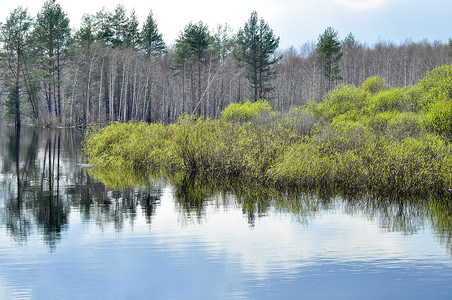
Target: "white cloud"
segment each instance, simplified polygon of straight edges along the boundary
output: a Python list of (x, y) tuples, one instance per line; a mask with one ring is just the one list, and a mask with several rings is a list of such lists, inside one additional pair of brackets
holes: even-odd
[(385, 0), (333, 0), (333, 2), (339, 5), (349, 8), (357, 10), (373, 10), (381, 8), (381, 7), (389, 1)]

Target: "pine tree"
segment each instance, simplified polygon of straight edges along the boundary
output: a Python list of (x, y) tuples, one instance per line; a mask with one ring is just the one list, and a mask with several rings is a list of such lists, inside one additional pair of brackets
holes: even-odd
[(139, 35), (140, 39), (140, 49), (146, 54), (148, 66), (146, 74), (147, 74), (147, 80), (145, 89), (146, 113), (146, 120), (151, 123), (152, 119), (152, 107), (153, 101), (152, 101), (154, 89), (155, 81), (155, 72), (156, 68), (154, 63), (156, 57), (166, 52), (166, 46), (163, 40), (162, 36), (158, 31), (157, 24), (154, 19), (151, 11), (148, 16)]
[(38, 13), (35, 31), (35, 40), (40, 50), (40, 54), (43, 59), (44, 68), (47, 73), (47, 79), (44, 83), (48, 110), (48, 114), (52, 114), (52, 104), (54, 116), (60, 117), (62, 112), (61, 109), (61, 82), (62, 54), (67, 48), (70, 42), (71, 32), (67, 15), (62, 9), (60, 5), (53, 0), (49, 0), (44, 3), (41, 11)]
[(127, 20), (125, 7), (119, 4), (118, 4), (115, 9), (114, 14), (110, 17), (109, 21), (109, 25), (112, 31), (112, 36), (111, 40), (113, 47), (117, 47), (123, 44), (124, 42), (128, 20)]
[(124, 38), (124, 42), (125, 46), (130, 47), (137, 47), (140, 43), (140, 34), (138, 29), (139, 25), (138, 19), (137, 19), (136, 15), (135, 10), (133, 10), (130, 15), (125, 26)]
[(247, 77), (251, 84), (254, 93), (253, 100), (256, 101), (265, 97), (272, 88), (269, 83), (273, 74), (272, 67), (281, 57), (274, 57), (274, 54), (279, 45), (279, 37), (275, 37), (272, 30), (262, 18), (259, 20), (256, 11), (253, 11), (249, 19), (244, 28), (239, 30), (237, 37), (237, 41), (238, 47), (235, 53), (236, 58), (246, 64)]
[(82, 48), (87, 45), (90, 45), (96, 41), (97, 37), (96, 38), (95, 26), (94, 21), (95, 17), (89, 14), (85, 14), (84, 16), (83, 14), (81, 25), (79, 29), (75, 34), (75, 39), (78, 44), (78, 47)]
[[(208, 48), (212, 40), (207, 26), (201, 22), (195, 24), (189, 23), (176, 41), (174, 55), (173, 66), (179, 71), (181, 71), (183, 77), (188, 67), (191, 67), (191, 77), (192, 89), (191, 87), (192, 100), (195, 101), (194, 79), (197, 78), (197, 92), (198, 90), (197, 100), (195, 107), (201, 108), (199, 105), (202, 99), (202, 78), (201, 80), (202, 73), (202, 69), (206, 62), (206, 57)], [(182, 83), (184, 86), (184, 78)], [(183, 93), (185, 88), (183, 86)]]
[(213, 35), (213, 45), (215, 52), (217, 55), (217, 59), (222, 63), (228, 55), (232, 52), (234, 44), (233, 34), (232, 33), (232, 28), (227, 24), (222, 25), (217, 25), (216, 30)]
[(332, 27), (328, 27), (321, 36), (319, 34), (318, 42), (316, 48), (318, 55), (318, 60), (322, 67), (323, 71), (323, 76), (327, 78), (328, 82), (328, 90), (331, 90), (332, 88), (333, 81), (341, 79), (339, 66), (339, 62), (342, 56), (341, 50), (342, 46), (340, 41), (338, 37), (338, 33)]
[(95, 40), (100, 41), (107, 45), (113, 45), (113, 28), (111, 25), (112, 14), (104, 9), (103, 9), (99, 11), (94, 15), (84, 15), (82, 19), (82, 23), (81, 29), (89, 27), (90, 31), (94, 34)]
[(206, 59), (207, 51), (209, 45), (211, 41), (211, 37), (208, 29), (206, 25), (201, 22), (194, 24), (190, 23), (186, 29), (185, 34), (192, 58), (193, 64), (196, 68), (197, 86), (197, 92), (198, 92), (196, 105), (195, 106), (195, 111), (198, 107), (198, 115), (202, 114), (201, 113), (201, 108), (200, 104), (202, 100), (202, 71), (203, 67), (206, 63)]
[(163, 40), (162, 35), (158, 30), (158, 26), (156, 21), (154, 19), (151, 11), (148, 16), (140, 34), (140, 41), (141, 47), (145, 52), (148, 56), (152, 56), (161, 54), (165, 52), (166, 46)]
[[(3, 73), (4, 80), (8, 86), (12, 86), (14, 91), (15, 96), (9, 95), (10, 100), (15, 100), (15, 106), (14, 110), (16, 127), (21, 127), (20, 91), (22, 83), (21, 81), (23, 74), (25, 63), (30, 46), (28, 42), (30, 38), (32, 26), (32, 20), (27, 11), (20, 6), (12, 11), (7, 19), (5, 24), (2, 24), (0, 31), (0, 45), (2, 45), (0, 61), (3, 67), (5, 67), (9, 72)], [(10, 90), (11, 95), (12, 90)]]

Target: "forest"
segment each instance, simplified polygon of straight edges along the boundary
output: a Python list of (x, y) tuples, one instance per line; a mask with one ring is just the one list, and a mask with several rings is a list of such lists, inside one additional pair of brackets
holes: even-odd
[(279, 39), (267, 23), (254, 12), (236, 33), (226, 23), (210, 29), (202, 21), (187, 24), (173, 45), (166, 45), (158, 28), (158, 24), (151, 11), (144, 23), (140, 24), (133, 10), (129, 12), (120, 4), (112, 11), (103, 10), (84, 16), (79, 29), (71, 29), (67, 13), (55, 0), (46, 0), (35, 18), (29, 15), (26, 8), (18, 7), (2, 22), (0, 30), (0, 108), (4, 117), (14, 120), (18, 126), (22, 121), (42, 126), (85, 126), (91, 123), (106, 124), (118, 121), (137, 121), (175, 123), (183, 113), (219, 119), (223, 110), (230, 104), (265, 99), (274, 110), (283, 112), (304, 104), (321, 102), (328, 92), (342, 85), (360, 86), (370, 77), (379, 75), (390, 87), (403, 87), (416, 84), (432, 68), (452, 63), (452, 43), (407, 41), (398, 45), (391, 42), (380, 42), (371, 46), (359, 42), (351, 32), (342, 40), (338, 32), (329, 27), (319, 35), (318, 42), (310, 41), (297, 48), (279, 49)]

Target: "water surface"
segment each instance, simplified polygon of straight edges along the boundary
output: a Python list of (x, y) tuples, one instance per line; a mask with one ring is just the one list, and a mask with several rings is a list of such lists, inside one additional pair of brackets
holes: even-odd
[(186, 180), (141, 179), (137, 185), (120, 188), (111, 182), (128, 183), (126, 179), (117, 179), (112, 173), (99, 176), (109, 187), (89, 175), (80, 151), (80, 133), (74, 130), (23, 128), (18, 137), (13, 127), (0, 123), (0, 299), (273, 299), (277, 298), (300, 299), (449, 299), (452, 294), (452, 261), (451, 257), (452, 203), (448, 196), (435, 199), (378, 199), (367, 197), (346, 198), (320, 191), (316, 193), (280, 193), (259, 188), (239, 185), (228, 188), (215, 187)]

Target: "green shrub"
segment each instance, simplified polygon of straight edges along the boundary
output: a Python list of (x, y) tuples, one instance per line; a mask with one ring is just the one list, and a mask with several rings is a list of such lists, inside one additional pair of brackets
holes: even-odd
[(248, 121), (259, 114), (260, 112), (265, 111), (271, 111), (272, 109), (271, 105), (265, 100), (260, 100), (253, 103), (248, 100), (244, 104), (236, 103), (232, 103), (225, 108), (221, 113), (222, 118), (227, 120), (238, 121)]
[(315, 117), (313, 113), (306, 109), (302, 107), (295, 107), (287, 113), (281, 116), (277, 123), (277, 127), (283, 128), (293, 134), (292, 138), (298, 138), (302, 136), (311, 135), (314, 131), (319, 125), (318, 121)]
[(438, 101), (431, 104), (424, 115), (424, 123), (427, 128), (431, 130), (440, 134), (444, 134), (451, 138), (452, 134), (452, 99), (445, 99)]
[(362, 119), (363, 125), (364, 124), (370, 128), (374, 132), (382, 134), (387, 132), (388, 128), (388, 123), (393, 119), (397, 117), (400, 113), (401, 112), (395, 111), (384, 111), (386, 112), (381, 112), (376, 114), (372, 116), (366, 116), (366, 118)]
[(422, 108), (426, 109), (435, 102), (450, 99), (452, 98), (452, 65), (448, 65), (444, 66), (438, 67), (431, 71), (420, 81), (418, 85), (420, 89), (421, 93), (420, 101)]
[(156, 124), (136, 123), (133, 122), (129, 123), (118, 123), (105, 127), (100, 130), (89, 133), (84, 140), (84, 152), (89, 162), (99, 168), (122, 169), (126, 169), (139, 170), (153, 168), (159, 168), (164, 165), (166, 160), (170, 161), (173, 159), (168, 156), (166, 149), (169, 142), (168, 138), (170, 135), (171, 126), (166, 127), (161, 124)]
[(398, 111), (411, 110), (410, 104), (405, 100), (405, 96), (406, 92), (404, 88), (395, 88), (383, 91), (382, 91), (372, 96), (369, 101), (368, 110), (369, 114), (373, 114), (383, 112), (398, 110)]
[(314, 114), (318, 117), (323, 117), (331, 121), (336, 117), (349, 111), (353, 110), (360, 111), (367, 103), (370, 93), (363, 89), (354, 87), (350, 85), (342, 85), (333, 90), (328, 93), (323, 102), (319, 103), (313, 110)]
[(388, 87), (385, 83), (384, 79), (380, 76), (374, 76), (369, 78), (362, 84), (362, 88), (367, 91), (371, 93), (371, 94), (375, 94), (383, 91), (387, 89), (388, 89)]
[(410, 138), (414, 137), (415, 138), (420, 136), (423, 130), (423, 125), (421, 117), (417, 114), (412, 112), (405, 112), (401, 113), (398, 113), (388, 120), (388, 131), (392, 136), (396, 138), (396, 140), (401, 140), (405, 138)]
[(335, 166), (328, 155), (322, 155), (321, 146), (316, 143), (310, 142), (306, 143), (297, 143), (287, 149), (274, 165), (267, 171), (267, 175), (278, 185), (287, 186), (299, 186), (312, 187), (332, 184), (331, 183), (334, 177), (334, 168)]

